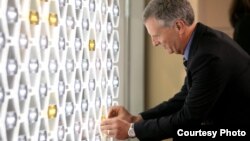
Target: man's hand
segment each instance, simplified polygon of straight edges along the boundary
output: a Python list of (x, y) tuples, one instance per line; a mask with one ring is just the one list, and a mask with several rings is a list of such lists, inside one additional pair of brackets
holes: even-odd
[(140, 115), (136, 116), (131, 115), (123, 106), (114, 106), (112, 107), (111, 107), (108, 114), (108, 118), (110, 118), (117, 117), (130, 123), (138, 122), (138, 121), (142, 120), (142, 117)]
[(131, 115), (123, 106), (115, 106), (111, 107), (108, 113), (108, 117), (107, 119), (103, 119), (101, 123), (101, 128), (102, 132), (111, 137), (113, 137), (119, 140), (123, 140), (129, 138), (128, 134), (129, 126), (130, 128), (130, 123), (134, 123), (139, 121), (143, 119), (142, 118), (140, 115), (136, 116)]
[(102, 132), (106, 134), (108, 136), (113, 137), (119, 140), (124, 140), (129, 138), (128, 134), (128, 130), (130, 126), (130, 123), (117, 117), (113, 117), (115, 118), (111, 118), (103, 120), (101, 124), (101, 128)]

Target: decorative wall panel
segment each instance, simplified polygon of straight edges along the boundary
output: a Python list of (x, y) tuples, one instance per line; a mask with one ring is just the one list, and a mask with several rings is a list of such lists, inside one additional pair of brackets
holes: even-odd
[(118, 64), (120, 51), (119, 26), (120, 9), (119, 0), (1, 0), (0, 5), (0, 105), (0, 141), (24, 141), (28, 140), (49, 141), (65, 140), (86, 141), (114, 140), (112, 138), (108, 138), (100, 132), (100, 121), (107, 115), (107, 111), (110, 106), (118, 104), (120, 81)]

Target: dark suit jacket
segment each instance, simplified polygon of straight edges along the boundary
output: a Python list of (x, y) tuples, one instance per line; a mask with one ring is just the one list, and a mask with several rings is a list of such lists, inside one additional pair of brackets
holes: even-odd
[(169, 100), (160, 104), (154, 108), (141, 113), (144, 120), (134, 125), (136, 136), (143, 141), (145, 140), (152, 141), (175, 137), (177, 129), (185, 127), (194, 127), (204, 125), (214, 125), (217, 127), (221, 127), (225, 125), (241, 127), (241, 125), (250, 125), (250, 58), (247, 54), (238, 44), (225, 34), (219, 31), (210, 28), (200, 23), (198, 23), (196, 27), (193, 39), (191, 45), (187, 67), (187, 75), (184, 84), (179, 93)]

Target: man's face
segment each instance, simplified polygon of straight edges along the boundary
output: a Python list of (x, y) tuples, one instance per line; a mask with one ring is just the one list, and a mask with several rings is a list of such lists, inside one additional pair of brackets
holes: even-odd
[(158, 46), (160, 45), (164, 48), (166, 49), (169, 54), (175, 53), (176, 54), (181, 54), (180, 45), (179, 35), (177, 29), (176, 31), (175, 26), (167, 27), (163, 26), (163, 24), (162, 22), (158, 20), (153, 17), (151, 17), (147, 19), (144, 24), (145, 24), (146, 27), (148, 32), (151, 37), (152, 42), (154, 46)]

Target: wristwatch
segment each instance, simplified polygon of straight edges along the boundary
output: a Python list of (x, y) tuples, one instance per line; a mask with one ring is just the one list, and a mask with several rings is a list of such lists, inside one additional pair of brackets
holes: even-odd
[(128, 135), (131, 139), (132, 138), (136, 137), (134, 129), (134, 123), (132, 123), (131, 122), (130, 127), (128, 131)]

